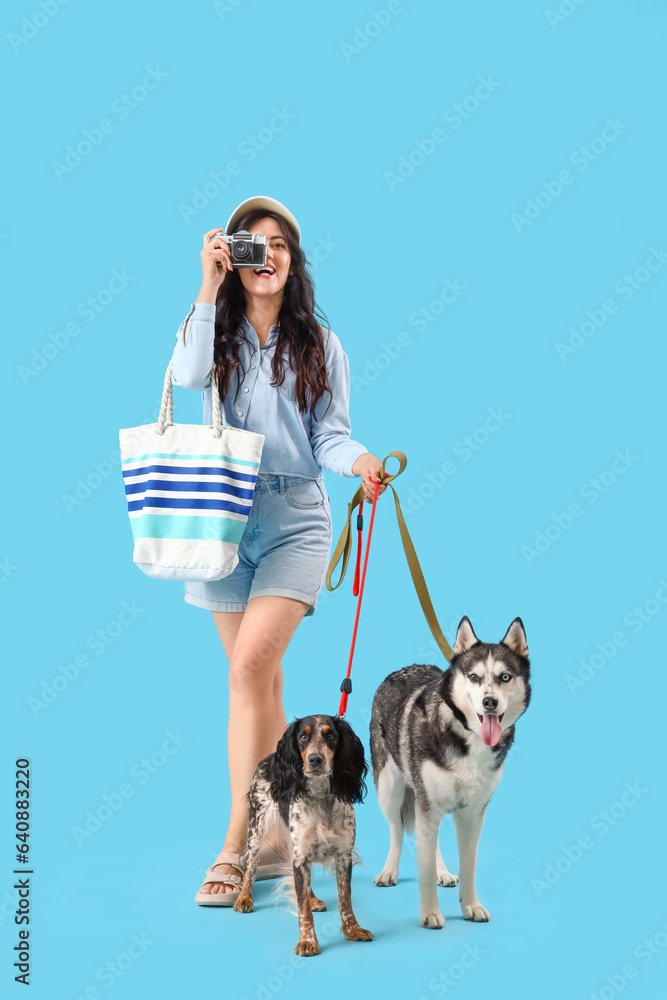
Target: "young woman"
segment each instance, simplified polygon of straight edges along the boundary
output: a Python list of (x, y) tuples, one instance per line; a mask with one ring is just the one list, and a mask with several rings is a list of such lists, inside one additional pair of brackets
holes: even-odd
[[(271, 198), (255, 197), (242, 202), (232, 214), (224, 231), (230, 235), (243, 229), (267, 237), (267, 261), (264, 269), (232, 268), (230, 246), (216, 235), (219, 229), (205, 233), (202, 254), (203, 281), (198, 297), (179, 329), (173, 357), (173, 384), (203, 391), (203, 424), (212, 423), (210, 369), (215, 362), (224, 423), (266, 435), (250, 517), (239, 547), (239, 564), (229, 576), (217, 582), (185, 584), (185, 601), (211, 611), (229, 663), (228, 763), (231, 793), (231, 814), (224, 844), (195, 899), (201, 905), (232, 905), (237, 897), (243, 871), (247, 811), (246, 796), (255, 767), (263, 757), (273, 752), (287, 724), (282, 702), (282, 657), (301, 619), (314, 613), (330, 556), (332, 530), (330, 506), (321, 469), (363, 479), (365, 499), (371, 502), (382, 462), (349, 436), (349, 360), (336, 334), (316, 322), (314, 293), (296, 219), (283, 205)], [(277, 876), (275, 845), (268, 842), (260, 858), (259, 879)], [(210, 717), (217, 721), (220, 711), (214, 706)]]

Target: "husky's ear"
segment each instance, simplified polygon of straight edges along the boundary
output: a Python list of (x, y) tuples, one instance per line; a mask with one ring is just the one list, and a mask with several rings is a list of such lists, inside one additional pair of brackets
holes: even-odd
[(471, 623), (468, 617), (464, 616), (460, 622), (457, 630), (455, 642), (453, 649), (453, 654), (458, 654), (466, 651), (479, 641), (475, 634)]
[(524, 627), (521, 618), (517, 616), (511, 624), (501, 642), (521, 656), (528, 657), (528, 646)]

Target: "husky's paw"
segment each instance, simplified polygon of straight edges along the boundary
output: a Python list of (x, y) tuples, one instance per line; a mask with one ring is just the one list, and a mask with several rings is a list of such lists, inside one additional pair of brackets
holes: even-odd
[(488, 910), (482, 906), (479, 902), (476, 901), (472, 903), (465, 905), (462, 904), (462, 911), (464, 919), (480, 922), (485, 922), (489, 921), (491, 916)]
[(383, 887), (396, 886), (398, 875), (398, 871), (386, 869), (375, 877), (374, 884), (377, 886)]
[(450, 873), (446, 870), (437, 872), (437, 884), (440, 886), (452, 887), (458, 885), (458, 876)]
[(445, 918), (439, 910), (428, 913), (424, 913), (420, 915), (420, 925), (424, 927), (436, 929), (442, 929), (445, 925)]

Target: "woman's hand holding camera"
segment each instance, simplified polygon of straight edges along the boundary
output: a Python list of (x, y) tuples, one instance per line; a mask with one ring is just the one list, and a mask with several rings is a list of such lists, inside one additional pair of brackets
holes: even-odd
[(202, 287), (196, 301), (201, 302), (210, 302), (215, 303), (218, 289), (222, 284), (228, 271), (233, 269), (229, 245), (216, 234), (222, 231), (221, 226), (208, 232), (204, 235), (203, 246), (201, 253), (202, 268), (203, 276)]

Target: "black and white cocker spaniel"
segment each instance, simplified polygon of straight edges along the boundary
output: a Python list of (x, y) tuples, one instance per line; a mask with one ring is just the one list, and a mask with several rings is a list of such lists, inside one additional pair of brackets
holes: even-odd
[(249, 791), (249, 817), (247, 831), (247, 862), (241, 889), (233, 910), (240, 912), (253, 911), (253, 886), (260, 846), (269, 827), (275, 822), (282, 826), (291, 854), (293, 885), (297, 904), (300, 936), (294, 952), (309, 957), (320, 953), (312, 912), (326, 909), (326, 904), (315, 897), (311, 887), (311, 865), (316, 862), (331, 869), (336, 878), (343, 933), (348, 940), (372, 940), (372, 933), (360, 927), (353, 912), (351, 900), (351, 872), (356, 859), (354, 851), (355, 831), (354, 803), (361, 802), (366, 791), (365, 778), (367, 771), (363, 745), (348, 723), (337, 717), (314, 715), (296, 720), (287, 727), (274, 753), (263, 759), (257, 767)]

